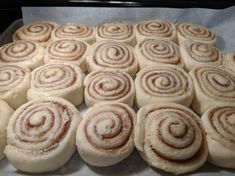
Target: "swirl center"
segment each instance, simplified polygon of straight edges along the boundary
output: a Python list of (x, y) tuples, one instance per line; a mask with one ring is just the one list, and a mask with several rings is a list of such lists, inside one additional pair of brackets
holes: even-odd
[(114, 58), (117, 58), (118, 55), (119, 57), (120, 53), (117, 49), (113, 48), (108, 48), (107, 52), (108, 56), (108, 57), (116, 59)]
[(105, 79), (103, 83), (101, 85), (103, 90), (108, 90), (106, 91), (110, 90), (113, 90), (118, 87), (119, 87), (119, 86), (118, 82), (112, 79), (108, 78), (106, 79)]
[(224, 78), (226, 77), (217, 74), (217, 75), (214, 76), (213, 79), (216, 83), (222, 86), (226, 86), (225, 87), (229, 85), (229, 83), (227, 79)]
[(231, 114), (231, 115), (227, 117), (227, 122), (231, 125), (235, 125), (235, 114)]
[(107, 118), (105, 118), (102, 122), (98, 123), (96, 127), (97, 128), (97, 132), (100, 133), (98, 134), (106, 138), (111, 137), (117, 132), (115, 132), (116, 130), (114, 129), (115, 125), (115, 121), (111, 119)]
[(45, 116), (41, 116), (41, 113), (40, 115), (41, 112), (37, 112), (39, 113), (35, 113), (34, 115), (29, 118), (29, 126), (34, 127), (39, 127), (45, 123), (46, 119), (46, 117)]
[(185, 123), (175, 122), (173, 122), (170, 126), (170, 130), (173, 136), (177, 138), (183, 137), (183, 135), (184, 135), (186, 131), (186, 127)]
[(157, 88), (159, 85), (166, 87), (170, 85), (171, 84), (171, 80), (170, 82), (169, 78), (165, 77), (160, 77), (157, 79), (155, 79), (154, 84)]

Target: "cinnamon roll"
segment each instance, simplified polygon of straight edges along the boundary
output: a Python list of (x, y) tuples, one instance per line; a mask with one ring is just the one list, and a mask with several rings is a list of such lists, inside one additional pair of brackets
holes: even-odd
[(49, 21), (39, 21), (30, 23), (24, 25), (15, 32), (13, 36), (13, 41), (24, 40), (28, 40), (37, 42), (41, 44), (42, 46), (46, 47), (51, 41), (51, 33), (53, 29), (59, 26), (57, 23)]
[(212, 31), (207, 28), (207, 27), (199, 25), (200, 24), (184, 23), (180, 23), (176, 24), (176, 26), (178, 39), (178, 43), (181, 43), (187, 40), (189, 40), (206, 43), (207, 44), (215, 45), (216, 41), (216, 34)]
[(235, 53), (229, 53), (225, 55), (225, 58), (223, 63), (227, 71), (231, 72), (234, 76), (235, 74), (235, 69), (234, 71), (235, 65)]
[(219, 49), (211, 45), (209, 45), (205, 43), (189, 41), (186, 41), (181, 44), (179, 48), (180, 48), (180, 54), (184, 61), (186, 70), (188, 71), (193, 68), (192, 67), (196, 66), (205, 65), (211, 65), (218, 66), (222, 64), (223, 60), (222, 54), (220, 53)]
[(136, 103), (137, 107), (142, 107), (154, 103), (178, 103), (187, 106), (191, 104), (193, 98), (194, 92), (193, 83), (189, 75), (181, 68), (174, 66), (156, 66), (154, 67), (147, 67), (138, 72), (137, 76), (135, 80), (136, 94)]
[(135, 133), (134, 137), (135, 145), (137, 149), (142, 157), (147, 163), (153, 167), (175, 174), (182, 174), (196, 170), (202, 166), (206, 162), (208, 154), (208, 150), (204, 130), (200, 118), (192, 111), (188, 108), (184, 106), (177, 104), (171, 103), (165, 104), (154, 104), (146, 106), (140, 109), (137, 114), (137, 123), (135, 127)]
[(108, 40), (115, 41), (128, 44), (132, 46), (135, 46), (136, 42), (135, 34), (134, 33), (133, 26), (125, 22), (111, 22), (113, 23), (108, 23), (102, 24), (96, 27), (96, 41), (101, 41)]
[(43, 97), (61, 97), (69, 101), (75, 105), (75, 106), (80, 105), (83, 101), (83, 80), (85, 76), (81, 69), (76, 65), (72, 64), (64, 63), (60, 63), (56, 64), (47, 64), (37, 68), (32, 73), (31, 87), (28, 91), (27, 94), (28, 100), (37, 99)]
[(30, 87), (31, 72), (28, 68), (24, 66), (20, 66), (9, 64), (0, 64), (0, 99), (5, 101), (9, 104), (11, 108), (15, 109), (26, 102), (27, 100), (27, 92)]
[(54, 41), (64, 39), (77, 40), (89, 43), (90, 44), (94, 43), (95, 41), (95, 31), (93, 28), (93, 27), (83, 24), (68, 23), (60, 27), (55, 28), (52, 32), (51, 37), (53, 42)]
[(135, 95), (135, 91), (134, 82), (130, 76), (126, 73), (125, 73), (118, 71), (113, 71), (103, 70), (101, 71), (95, 71), (89, 74), (88, 75), (85, 79), (84, 84), (85, 88), (84, 92), (85, 100), (87, 106), (92, 106), (100, 102), (107, 101), (113, 101), (125, 103), (132, 107), (133, 104)]
[(225, 105), (223, 106), (219, 106), (213, 107), (209, 109), (203, 114), (202, 119), (203, 124), (206, 132), (208, 145), (209, 154), (208, 158), (210, 162), (218, 166), (227, 168), (231, 168), (235, 169), (235, 106)]
[(45, 49), (41, 45), (36, 42), (24, 40), (19, 40), (21, 41), (18, 41), (7, 44), (0, 48), (0, 64), (3, 63), (13, 64), (26, 66), (32, 70), (37, 67), (41, 65), (43, 65), (43, 58), (45, 53)]
[(10, 119), (7, 129), (7, 145), (4, 152), (11, 164), (19, 170), (30, 173), (41, 173), (56, 170), (65, 164), (76, 150), (76, 130), (81, 118), (77, 109), (69, 102), (61, 98), (52, 97), (31, 101), (28, 102), (16, 110)]
[(169, 21), (163, 20), (151, 20), (147, 21), (143, 21), (138, 24), (134, 25), (136, 37), (137, 43), (141, 42), (142, 40), (149, 39), (157, 39), (169, 40), (175, 42), (176, 42), (176, 30), (174, 24)]
[(87, 43), (79, 41), (72, 40), (66, 39), (61, 39), (63, 40), (58, 40), (54, 42), (53, 42), (47, 47), (46, 52), (44, 58), (44, 62), (47, 63), (73, 63), (77, 65), (85, 72), (86, 70), (86, 63), (85, 61), (89, 51), (89, 47), (90, 47)]
[(234, 104), (235, 106), (235, 76), (234, 76), (223, 69), (218, 67), (212, 66), (201, 66), (199, 67), (194, 67), (189, 73), (193, 79), (195, 91), (195, 93), (192, 104), (193, 109), (200, 115), (204, 113), (209, 107), (218, 105), (222, 105), (227, 103)]
[(156, 66), (158, 65), (169, 64), (178, 66), (182, 68), (184, 67), (184, 63), (182, 58), (180, 56), (179, 50), (178, 46), (174, 43), (170, 41), (165, 40), (149, 39), (145, 39), (136, 45), (135, 48), (136, 53), (139, 63), (140, 69), (142, 69), (149, 66)]
[(0, 126), (0, 160), (4, 159), (5, 156), (4, 151), (5, 147), (7, 143), (7, 133), (6, 131), (9, 120), (13, 112), (13, 109), (5, 102), (1, 100), (0, 101), (0, 117), (1, 121)]
[(77, 149), (82, 159), (86, 162), (92, 165), (100, 167), (109, 166), (113, 165), (125, 159), (130, 155), (134, 148), (134, 143), (133, 139), (134, 135), (134, 128), (136, 121), (136, 117), (135, 113), (128, 105), (116, 102), (110, 103), (104, 103), (98, 104), (88, 110), (84, 115), (81, 122), (78, 127), (77, 132), (76, 139)]
[(104, 41), (102, 42), (98, 42), (93, 45), (90, 53), (87, 58), (86, 63), (87, 68), (88, 72), (89, 72), (106, 69), (115, 70), (117, 70), (128, 73), (133, 77), (138, 70), (138, 61), (136, 56), (132, 47), (118, 42), (112, 41)]

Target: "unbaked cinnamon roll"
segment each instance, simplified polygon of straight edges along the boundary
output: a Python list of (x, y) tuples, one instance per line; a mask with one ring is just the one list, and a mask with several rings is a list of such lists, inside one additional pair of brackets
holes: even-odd
[(90, 53), (87, 58), (86, 63), (87, 68), (88, 72), (89, 72), (106, 69), (115, 70), (117, 70), (128, 73), (133, 77), (138, 70), (138, 61), (136, 56), (132, 47), (118, 42), (110, 41), (104, 41), (102, 42), (98, 42), (93, 45)]
[(207, 28), (207, 27), (199, 25), (200, 24), (184, 23), (180, 23), (176, 24), (176, 26), (178, 39), (178, 43), (181, 43), (187, 40), (189, 40), (206, 43), (208, 44), (215, 45), (216, 41), (216, 34), (212, 31)]
[(95, 42), (95, 32), (93, 28), (93, 27), (83, 24), (68, 23), (60, 27), (55, 28), (52, 32), (51, 37), (53, 42), (54, 41), (64, 39), (69, 39), (83, 41), (88, 43), (91, 44)]
[(83, 101), (83, 80), (85, 76), (81, 69), (76, 65), (72, 64), (64, 63), (60, 63), (56, 64), (47, 64), (37, 68), (32, 73), (31, 88), (29, 89), (27, 94), (28, 100), (36, 99), (44, 97), (61, 97), (69, 101), (75, 105), (75, 106), (80, 105)]
[(135, 127), (135, 134), (134, 139), (136, 147), (142, 157), (147, 163), (153, 167), (175, 174), (182, 174), (196, 170), (202, 166), (206, 162), (208, 154), (208, 150), (204, 130), (200, 118), (192, 111), (188, 108), (184, 106), (177, 104), (171, 103), (166, 104), (154, 104), (146, 106), (140, 109), (137, 114), (137, 123)]
[(206, 132), (208, 145), (209, 154), (208, 158), (210, 162), (218, 166), (227, 168), (231, 168), (235, 169), (235, 106), (225, 105), (221, 106), (216, 106), (209, 109), (203, 114), (202, 119), (203, 124)]
[(130, 155), (134, 148), (134, 143), (133, 139), (134, 135), (134, 127), (136, 123), (136, 117), (135, 113), (128, 105), (120, 103), (115, 102), (111, 103), (104, 103), (98, 104), (88, 110), (84, 115), (81, 122), (78, 127), (76, 138), (76, 142), (78, 151), (83, 160), (88, 163), (92, 165), (100, 167), (109, 166), (113, 165), (125, 159)]
[(135, 25), (135, 31), (137, 43), (138, 43), (145, 39), (158, 39), (169, 40), (175, 42), (176, 42), (176, 30), (174, 24), (168, 21), (164, 20), (151, 20), (147, 21), (143, 21), (138, 24)]
[(5, 149), (5, 153), (11, 164), (19, 170), (30, 173), (40, 173), (52, 171), (57, 169), (64, 165), (70, 158), (76, 149), (76, 130), (81, 118), (77, 109), (69, 102), (61, 98), (51, 97), (27, 102), (15, 111), (10, 120), (7, 129), (7, 145)]
[(136, 45), (135, 48), (136, 53), (139, 63), (139, 67), (142, 69), (149, 66), (154, 66), (166, 64), (174, 65), (178, 66), (182, 68), (184, 67), (184, 63), (182, 58), (180, 56), (179, 50), (178, 46), (174, 43), (170, 41), (165, 40), (149, 39), (145, 39)]
[(8, 123), (11, 116), (14, 111), (13, 110), (7, 103), (1, 100), (0, 101), (0, 117), (1, 121), (0, 126), (0, 160), (4, 159), (5, 156), (4, 151), (5, 147), (7, 143), (7, 131), (6, 133)]
[(4, 63), (20, 65), (26, 66), (32, 70), (37, 67), (41, 65), (43, 65), (43, 58), (45, 53), (45, 49), (41, 45), (36, 42), (24, 40), (19, 40), (21, 41), (18, 41), (7, 44), (0, 48), (0, 63)]
[(44, 58), (44, 62), (47, 63), (73, 63), (77, 65), (85, 72), (86, 70), (86, 58), (88, 54), (90, 46), (86, 43), (84, 42), (66, 39), (61, 39), (63, 40), (58, 40), (54, 42), (53, 42), (46, 48), (46, 52)]
[(186, 70), (188, 71), (194, 67), (194, 66), (207, 65), (212, 65), (217, 66), (222, 65), (223, 59), (222, 55), (219, 50), (219, 49), (211, 45), (209, 45), (205, 43), (189, 41), (186, 41), (181, 44), (179, 48), (180, 48), (180, 52), (181, 56), (184, 61)]
[(194, 67), (189, 73), (193, 79), (195, 91), (195, 93), (192, 104), (193, 109), (199, 114), (203, 114), (209, 107), (218, 105), (222, 105), (228, 103), (232, 105), (233, 103), (235, 106), (235, 76), (229, 73), (224, 69), (218, 67), (210, 66), (202, 66), (198, 67)]
[(111, 22), (113, 23), (108, 23), (102, 24), (96, 27), (96, 41), (101, 41), (108, 40), (115, 41), (128, 44), (132, 46), (135, 46), (136, 40), (133, 28), (133, 26), (125, 22)]
[(230, 72), (234, 75), (235, 75), (235, 68), (234, 70), (235, 66), (235, 53), (229, 53), (225, 55), (225, 58), (223, 64), (225, 66), (226, 70)]
[(153, 67), (147, 67), (138, 72), (137, 76), (135, 80), (136, 94), (136, 103), (137, 107), (142, 107), (154, 103), (178, 103), (187, 106), (191, 104), (193, 98), (194, 92), (193, 84), (192, 80), (188, 74), (181, 68), (174, 66), (157, 66)]
[(126, 73), (125, 73), (118, 71), (112, 71), (104, 70), (102, 71), (95, 71), (89, 74), (88, 75), (85, 79), (84, 84), (85, 88), (84, 92), (85, 100), (87, 106), (92, 106), (100, 102), (109, 101), (113, 101), (125, 103), (132, 107), (133, 104), (135, 95), (135, 91), (134, 82), (130, 76)]
[(30, 87), (31, 72), (28, 68), (24, 66), (20, 66), (9, 64), (0, 64), (0, 99), (6, 101), (13, 109), (17, 109), (18, 107), (26, 102), (27, 102), (27, 92)]
[(27, 40), (34, 41), (39, 43), (43, 46), (46, 47), (51, 41), (51, 33), (53, 29), (59, 26), (58, 24), (50, 21), (39, 21), (30, 23), (24, 25), (15, 32), (13, 36), (13, 41), (23, 40)]

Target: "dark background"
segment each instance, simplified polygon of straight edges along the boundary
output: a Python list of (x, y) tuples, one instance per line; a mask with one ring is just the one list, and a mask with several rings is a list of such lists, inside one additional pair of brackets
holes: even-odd
[(220, 9), (235, 5), (235, 0), (134, 0), (128, 0), (130, 1), (120, 0), (107, 1), (99, 0), (101, 1), (95, 0), (41, 0), (2, 0), (0, 8), (0, 33), (4, 31), (9, 24), (10, 24), (15, 20), (22, 17), (21, 10), (21, 6), (89, 6), (100, 7), (98, 6), (107, 7), (161, 7), (185, 8), (194, 7)]

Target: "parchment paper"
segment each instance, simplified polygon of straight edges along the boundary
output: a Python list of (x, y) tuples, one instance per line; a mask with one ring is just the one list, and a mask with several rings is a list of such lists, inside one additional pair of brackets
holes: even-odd
[[(199, 8), (189, 9), (156, 8), (105, 8), (71, 7), (22, 7), (23, 15), (23, 19), (25, 23), (37, 20), (51, 20), (63, 24), (69, 22), (87, 23), (85, 24), (95, 25), (107, 22), (124, 20), (131, 23), (135, 23), (143, 20), (152, 19), (165, 19), (170, 20), (173, 22), (195, 22), (207, 26), (217, 33), (218, 38), (217, 41), (217, 46), (221, 51), (226, 52), (235, 51), (235, 6), (222, 10), (200, 9)], [(106, 176), (112, 175), (117, 176), (125, 176), (129, 175), (134, 176), (146, 176), (171, 175), (156, 169), (149, 167), (138, 154), (135, 150), (128, 158), (115, 166), (102, 168), (94, 167), (84, 163), (76, 152), (69, 162), (65, 166), (54, 172), (45, 174), (43, 175), (56, 175), (91, 176), (105, 175)], [(225, 169), (214, 166), (208, 163), (207, 163), (201, 168), (189, 175), (206, 176), (235, 175), (235, 171), (230, 169)], [(18, 171), (6, 160), (0, 161), (0, 175), (7, 175), (11, 176), (20, 175), (26, 175), (23, 173)], [(83, 113), (86, 109), (85, 104), (77, 108)]]

